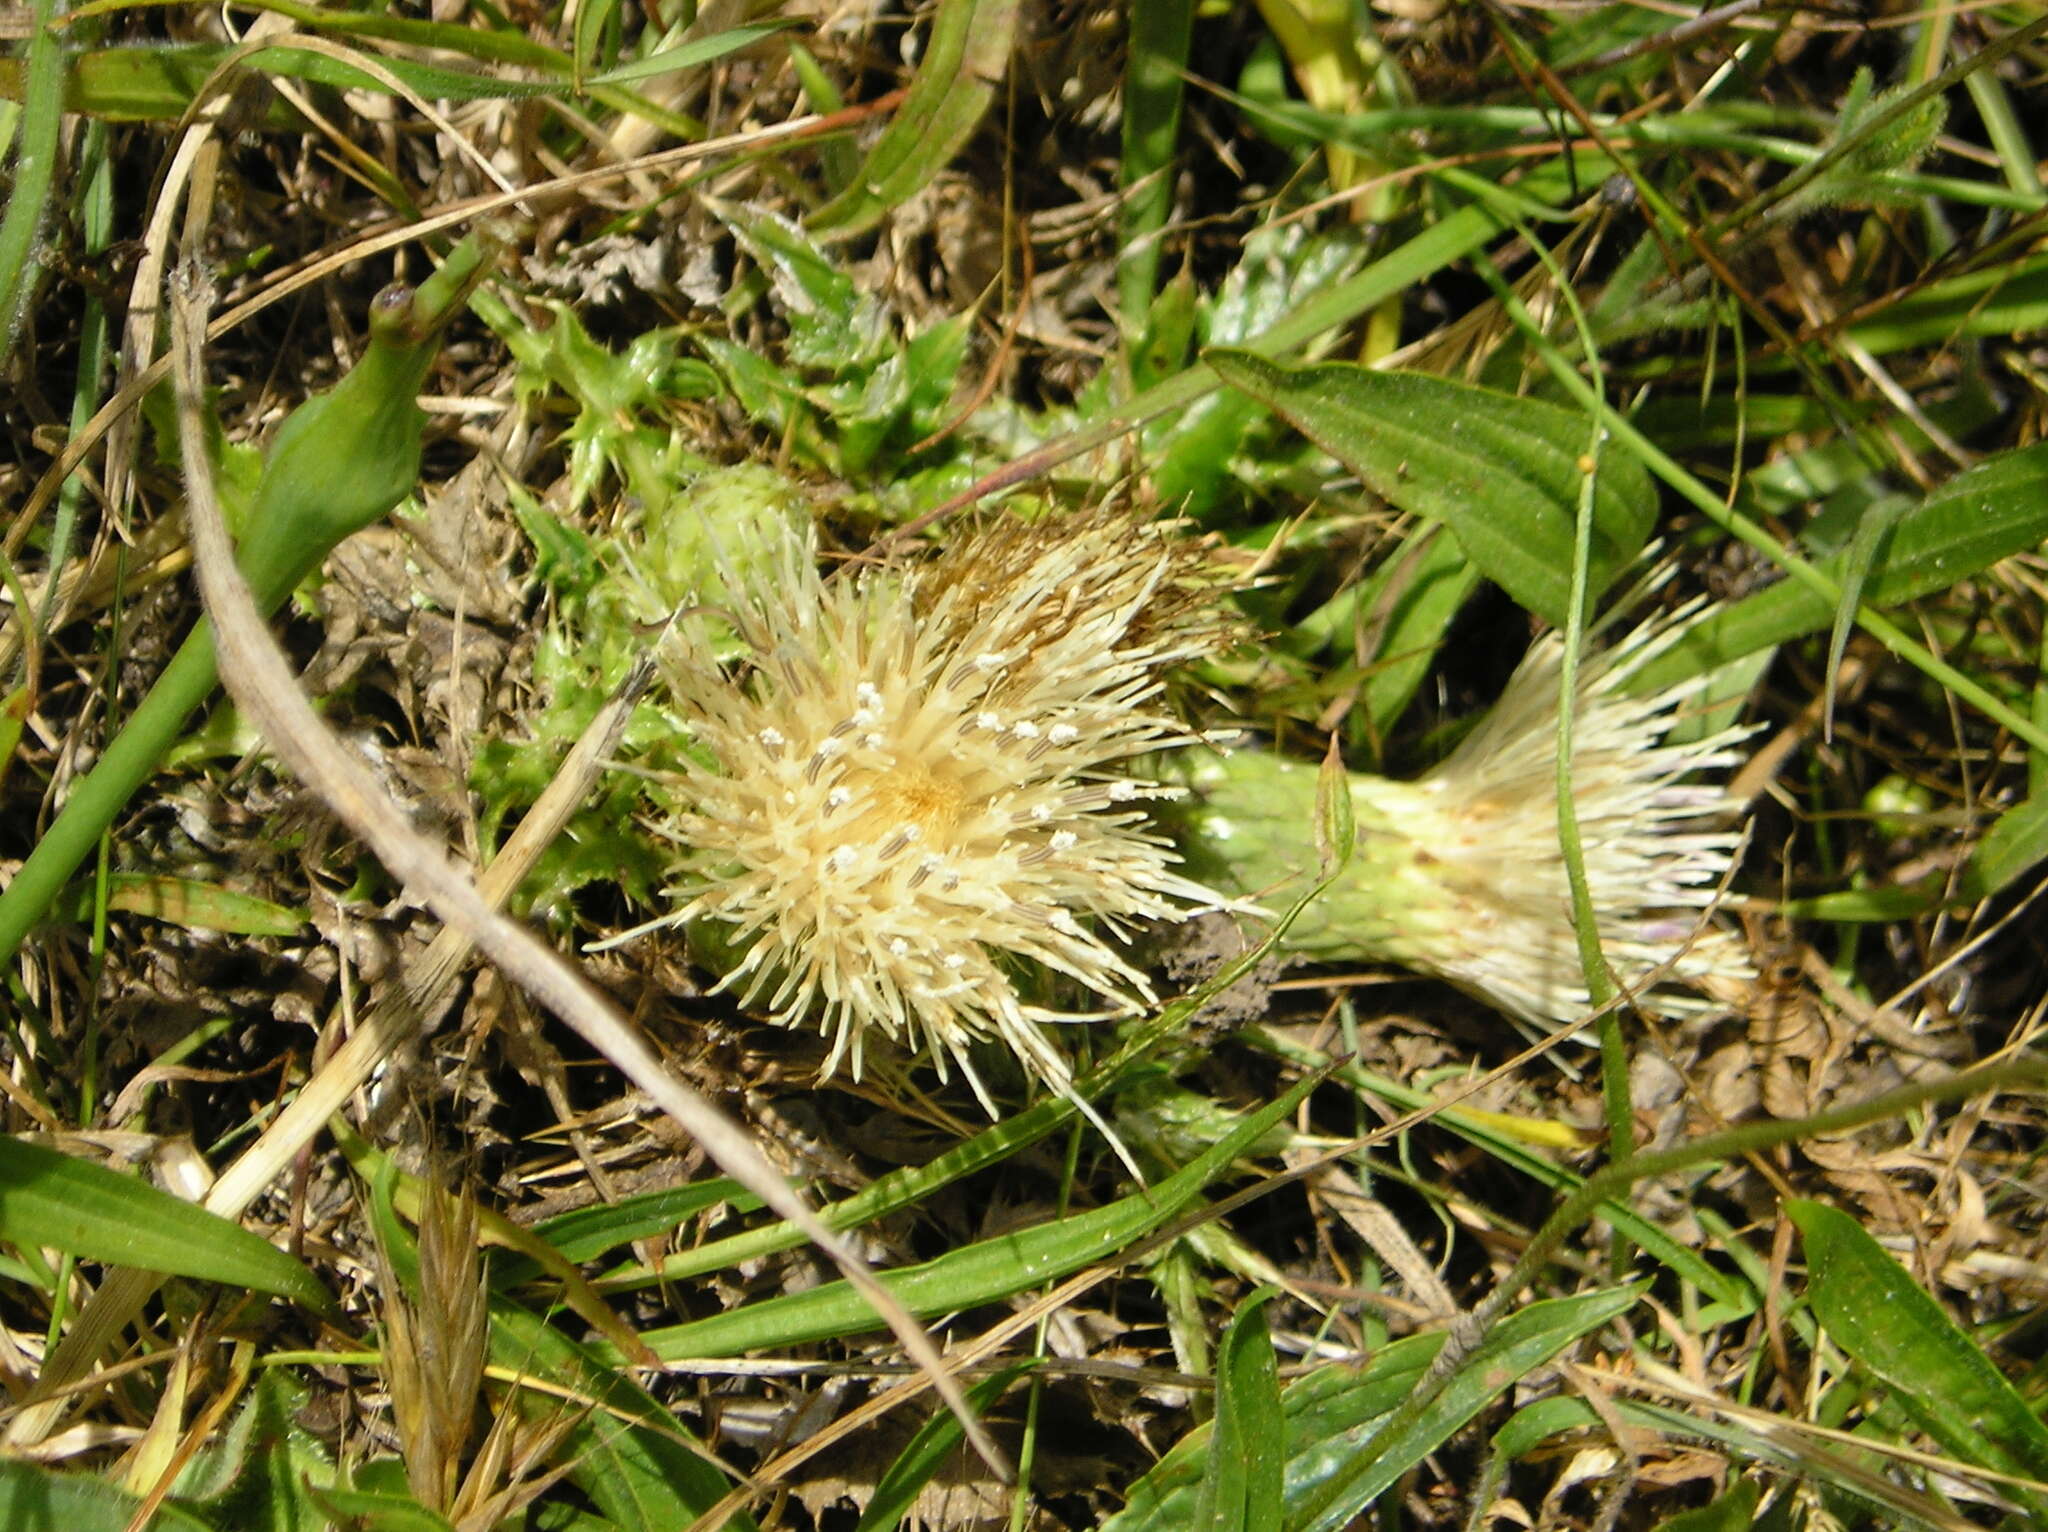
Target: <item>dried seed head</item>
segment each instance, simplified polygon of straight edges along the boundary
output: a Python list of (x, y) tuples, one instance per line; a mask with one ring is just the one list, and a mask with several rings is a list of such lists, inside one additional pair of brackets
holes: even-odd
[(1017, 989), (1018, 959), (1066, 976), (1118, 1013), (1153, 1001), (1152, 988), (1114, 942), (1143, 921), (1177, 920), (1225, 901), (1176, 871), (1177, 855), (1147, 824), (1141, 801), (1177, 791), (1123, 773), (1133, 758), (1192, 742), (1161, 701), (1163, 667), (1222, 647), (1231, 633), (1205, 547), (1175, 529), (1099, 511), (1055, 521), (969, 529), (922, 567), (866, 567), (823, 582), (806, 536), (783, 538), (763, 577), (730, 580), (723, 614), (752, 657), (738, 674), (718, 662), (718, 624), (684, 621), (663, 652), (669, 683), (704, 759), (687, 766), (672, 837), (687, 850), (676, 920), (720, 921), (743, 954), (722, 983), (787, 1026), (814, 1021), (832, 1040), (824, 1071), (860, 1071), (871, 1032), (965, 1069), (973, 1043), (1000, 1038), (1035, 1076), (1063, 1089), (1069, 1072), (1041, 1024), (1102, 1014), (1057, 1013), (1031, 1004)]

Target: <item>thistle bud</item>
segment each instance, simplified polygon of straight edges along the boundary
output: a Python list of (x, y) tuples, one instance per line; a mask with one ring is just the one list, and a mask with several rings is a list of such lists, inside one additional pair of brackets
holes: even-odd
[[(1330, 886), (1301, 913), (1282, 939), (1285, 949), (1321, 962), (1386, 962), (1444, 979), (1518, 1019), (1543, 1028), (1569, 1023), (1591, 1009), (1573, 925), (1571, 892), (1558, 832), (1556, 773), (1562, 642), (1548, 634), (1532, 647), (1494, 708), (1441, 764), (1414, 782), (1348, 773), (1356, 849)], [(1700, 690), (1699, 680), (1647, 695), (1630, 694), (1627, 683), (1684, 630), (1680, 621), (1644, 624), (1613, 647), (1584, 655), (1577, 676), (1572, 762), (1573, 795), (1584, 862), (1603, 952), (1617, 977), (1643, 1004), (1686, 1007), (1665, 984), (1748, 977), (1747, 957), (1709, 915), (1741, 837), (1725, 824), (1734, 806), (1718, 788), (1691, 779), (1736, 764), (1741, 728), (1682, 743), (1667, 737), (1684, 704)], [(1261, 751), (1195, 761), (1187, 770), (1196, 798), (1185, 812), (1190, 860), (1213, 880), (1284, 909), (1315, 882), (1317, 767)]]

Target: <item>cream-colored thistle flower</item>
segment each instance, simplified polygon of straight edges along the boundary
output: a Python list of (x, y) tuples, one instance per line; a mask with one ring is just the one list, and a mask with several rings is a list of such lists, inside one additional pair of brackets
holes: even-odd
[[(1589, 1013), (1557, 820), (1556, 745), (1563, 643), (1552, 633), (1537, 640), (1492, 710), (1442, 763), (1415, 782), (1349, 774), (1357, 849), (1332, 886), (1306, 908), (1284, 937), (1284, 947), (1320, 962), (1391, 962), (1447, 980), (1525, 1022), (1544, 1028), (1568, 1023)], [(1606, 958), (1623, 986), (1653, 990), (1641, 1003), (1679, 1009), (1695, 1003), (1658, 986), (1746, 978), (1750, 967), (1738, 944), (1708, 917), (1741, 837), (1724, 825), (1732, 806), (1719, 788), (1689, 779), (1737, 764), (1742, 728), (1687, 742), (1667, 742), (1668, 733), (1699, 681), (1640, 696), (1627, 691), (1630, 680), (1681, 636), (1687, 612), (1643, 625), (1608, 649), (1588, 649), (1578, 669), (1573, 737), (1574, 802), (1589, 889)], [(1243, 752), (1194, 764), (1190, 778), (1200, 800), (1187, 814), (1190, 856), (1201, 870), (1220, 860), (1238, 886), (1278, 908), (1313, 884), (1317, 767), (1265, 753)]]
[[(814, 1022), (832, 1041), (823, 1072), (859, 1071), (874, 1033), (963, 1070), (985, 1099), (968, 1057), (974, 1043), (999, 1038), (1037, 1078), (1064, 1090), (1070, 1073), (1044, 1024), (1126, 1012), (1154, 1001), (1153, 989), (1116, 943), (1143, 922), (1178, 920), (1229, 901), (1176, 871), (1177, 853), (1148, 827), (1144, 801), (1180, 792), (1124, 771), (1132, 758), (1191, 743), (1194, 736), (1162, 706), (1162, 671), (1222, 646), (1230, 630), (1206, 547), (1172, 528), (1105, 511), (1028, 524), (1005, 521), (961, 532), (941, 556), (921, 564), (856, 568), (824, 581), (808, 536), (791, 534), (753, 576), (731, 579), (716, 611), (683, 616), (661, 652), (675, 704), (705, 758), (686, 769), (670, 834), (687, 851), (679, 907), (661, 923), (718, 922), (740, 959), (719, 985), (786, 1026)], [(1019, 991), (1019, 968), (1031, 963), (1067, 977), (1101, 1003), (1084, 1014), (1042, 1009)], [(735, 632), (748, 657), (736, 667), (719, 660)]]

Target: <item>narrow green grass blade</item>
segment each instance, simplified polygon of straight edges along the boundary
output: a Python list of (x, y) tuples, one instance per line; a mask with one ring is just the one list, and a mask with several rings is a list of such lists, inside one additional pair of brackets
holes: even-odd
[(1633, 1286), (1535, 1302), (1503, 1319), (1458, 1366), (1449, 1380), (1397, 1441), (1369, 1440), (1369, 1454), (1332, 1443), (1310, 1456), (1328, 1465), (1325, 1473), (1299, 1499), (1290, 1494), (1288, 1525), (1292, 1532), (1340, 1532), (1391, 1486), (1507, 1389), (1550, 1361), (1574, 1341), (1632, 1308), (1643, 1290)]
[(645, 58), (629, 62), (590, 77), (585, 83), (592, 87), (629, 84), (695, 67), (722, 58), (797, 24), (791, 19), (778, 19), (727, 30), (662, 50)]
[[(1963, 1462), (2038, 1481), (2048, 1480), (2048, 1429), (2007, 1379), (1974, 1342), (1853, 1217), (1823, 1204), (1801, 1200), (1785, 1203), (1786, 1212), (1804, 1236), (1809, 1275), (1808, 1300), (1834, 1343), (1888, 1387), (1892, 1396), (1927, 1434)], [(2008, 1484), (2003, 1489), (2024, 1504), (2036, 1524), (2048, 1524), (2048, 1496)]]
[[(1883, 608), (1938, 592), (2008, 557), (2036, 548), (2048, 534), (2048, 442), (1997, 454), (1953, 478), (1895, 521), (1871, 559), (1863, 592), (1865, 603)], [(1689, 629), (1671, 653), (1639, 674), (1636, 685), (1648, 692), (1750, 653), (1828, 628), (1837, 607), (1803, 583), (1786, 579), (1720, 610)], [(1838, 583), (1848, 566), (1847, 550), (1815, 566)]]
[[(882, 1281), (913, 1316), (943, 1313), (1002, 1299), (1109, 1257), (1162, 1226), (1188, 1206), (1204, 1186), (1293, 1109), (1319, 1079), (1301, 1081), (1273, 1103), (1242, 1120), (1228, 1135), (1172, 1176), (1107, 1206), (955, 1250), (919, 1266), (882, 1274)], [(881, 1325), (869, 1303), (842, 1280), (807, 1291), (760, 1302), (701, 1320), (646, 1332), (642, 1337), (661, 1360), (730, 1355), (867, 1332)]]
[[(533, 1233), (552, 1247), (565, 1260), (579, 1264), (595, 1260), (608, 1251), (631, 1242), (665, 1235), (701, 1211), (728, 1203), (737, 1213), (758, 1210), (759, 1202), (728, 1178), (718, 1178), (624, 1198), (616, 1203), (595, 1205), (550, 1218), (534, 1226)], [(522, 1258), (493, 1264), (493, 1282), (500, 1287), (540, 1275), (538, 1266)]]
[(43, 218), (52, 208), (60, 121), (64, 108), (64, 61), (55, 26), (60, 10), (53, 0), (35, 0), (21, 93), (22, 109), (15, 128), (16, 145), (5, 209), (0, 215), (0, 360), (11, 356), (20, 321), (41, 267), (35, 252)]
[(1217, 1398), (1211, 1445), (1196, 1501), (1190, 1532), (1281, 1532), (1284, 1457), (1280, 1435), (1272, 1427), (1282, 1416), (1275, 1358), (1263, 1311), (1277, 1290), (1266, 1288), (1254, 1293), (1241, 1304), (1223, 1341), (1216, 1367)]
[[(889, 1532), (905, 1524), (908, 1515), (931, 1480), (959, 1448), (964, 1435), (957, 1417), (941, 1409), (919, 1429), (907, 1446), (880, 1478), (853, 1532)], [(967, 1394), (968, 1403), (978, 1417), (985, 1414), (1016, 1380), (1031, 1370), (1031, 1363), (1021, 1362), (1002, 1369), (977, 1383)]]
[(333, 1299), (305, 1266), (247, 1229), (134, 1178), (18, 1138), (0, 1137), (0, 1240), (19, 1247), (53, 1248), (104, 1264), (139, 1268), (286, 1297), (322, 1313), (334, 1312)]
[[(1227, 383), (1259, 399), (1360, 475), (1369, 488), (1396, 506), (1448, 526), (1474, 564), (1529, 610), (1561, 626), (1567, 614), (1586, 419), (1575, 411), (1422, 374), (1381, 371), (1339, 362), (1292, 369), (1246, 351), (1211, 349), (1204, 357)], [(1590, 584), (1596, 594), (1639, 554), (1655, 517), (1655, 496), (1645, 468), (1628, 455), (1614, 452), (1603, 466), (1596, 489)]]
[[(1409, 1337), (1382, 1348), (1364, 1367), (1332, 1366), (1318, 1369), (1283, 1390), (1275, 1432), (1283, 1437), (1286, 1456), (1284, 1523), (1289, 1532), (1330, 1532), (1349, 1525), (1380, 1493), (1493, 1399), (1575, 1341), (1636, 1304), (1640, 1290), (1630, 1287), (1533, 1302), (1505, 1319), (1459, 1365), (1451, 1383), (1399, 1443), (1388, 1444), (1364, 1474), (1352, 1471), (1363, 1447), (1374, 1444), (1380, 1425), (1421, 1384), (1445, 1341), (1440, 1332)], [(1182, 1532), (1189, 1527), (1207, 1456), (1215, 1449), (1212, 1424), (1193, 1430), (1130, 1490), (1126, 1508), (1103, 1524), (1102, 1532)]]
[(588, 0), (576, 7), (571, 44), (573, 81), (580, 89), (586, 84), (598, 59), (598, 51), (619, 10), (619, 0)]
[(1841, 574), (1841, 594), (1830, 633), (1829, 648), (1824, 672), (1823, 739), (1831, 742), (1837, 675), (1871, 569), (1879, 552), (1912, 502), (1904, 496), (1887, 496), (1868, 508), (1859, 519), (1848, 547), (1844, 550)]
[[(113, 873), (106, 879), (106, 909), (151, 917), (190, 930), (204, 930), (255, 936), (289, 936), (304, 929), (309, 918), (305, 912), (201, 880), (136, 873)], [(83, 923), (91, 918), (95, 892), (89, 882), (73, 884), (50, 912), (54, 919)]]
[[(85, 50), (63, 62), (59, 92), (62, 109), (107, 121), (174, 121), (189, 108), (200, 88), (230, 50), (221, 44)], [(567, 59), (525, 57), (519, 63), (560, 76), (522, 79), (381, 55), (376, 61), (396, 79), (428, 99), (457, 100), (569, 98), (580, 88), (569, 75)], [(696, 67), (738, 51), (790, 24), (769, 23), (731, 29), (595, 75), (583, 83), (591, 90), (614, 87)], [(391, 87), (372, 74), (326, 54), (280, 44), (261, 49), (249, 62), (266, 72), (341, 89), (357, 89), (388, 96)], [(287, 110), (272, 108), (257, 120), (274, 131), (295, 127), (297, 118)], [(0, 60), (0, 96), (22, 90), (22, 72)], [(484, 35), (463, 30), (464, 38)], [(23, 220), (33, 211), (25, 202)]]
[(891, 210), (930, 182), (958, 151), (985, 114), (1006, 71), (1016, 32), (1019, 0), (942, 0), (924, 55), (904, 105), (869, 152), (853, 185), (813, 213), (807, 224), (814, 234), (847, 237), (867, 230)]
[(1160, 264), (1159, 236), (1171, 209), (1174, 190), (1173, 166), (1179, 137), (1185, 76), (1195, 11), (1193, 0), (1135, 0), (1130, 9), (1124, 88), (1120, 184), (1123, 189), (1117, 279), (1121, 326), (1126, 347), (1135, 346), (1146, 332)]

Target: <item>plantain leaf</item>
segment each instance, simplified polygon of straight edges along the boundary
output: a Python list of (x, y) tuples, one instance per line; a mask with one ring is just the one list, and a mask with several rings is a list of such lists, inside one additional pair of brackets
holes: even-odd
[[(1246, 351), (1211, 349), (1203, 354), (1225, 382), (1267, 405), (1360, 476), (1369, 489), (1401, 509), (1449, 527), (1473, 564), (1529, 610), (1561, 626), (1568, 611), (1575, 528), (1589, 427), (1583, 415), (1568, 409), (1422, 374), (1377, 370), (1339, 362), (1292, 368)], [(1596, 490), (1589, 589), (1597, 596), (1641, 552), (1655, 516), (1655, 492), (1645, 468), (1618, 451), (1602, 459)]]

